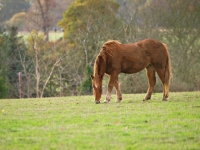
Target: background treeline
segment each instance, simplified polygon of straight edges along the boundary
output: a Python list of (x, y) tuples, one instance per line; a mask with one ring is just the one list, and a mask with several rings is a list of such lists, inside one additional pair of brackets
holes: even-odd
[[(93, 72), (93, 63), (103, 43), (110, 39), (114, 39), (124, 43), (129, 43), (148, 38), (156, 39), (167, 44), (171, 57), (173, 69), (173, 77), (171, 85), (171, 91), (187, 91), (200, 90), (200, 16), (200, 1), (198, 0), (100, 0), (0, 0), (0, 98), (38, 97), (63, 96), (82, 94), (91, 94), (92, 90), (90, 76)], [(146, 92), (147, 85), (145, 70), (136, 74), (130, 75), (121, 74), (120, 77), (121, 88), (123, 93), (129, 93)], [(162, 90), (159, 80), (156, 89), (157, 93)], [(105, 76), (103, 88), (105, 92), (107, 76)], [(64, 35), (60, 38), (55, 37), (60, 34)], [(50, 36), (53, 31), (53, 41)]]

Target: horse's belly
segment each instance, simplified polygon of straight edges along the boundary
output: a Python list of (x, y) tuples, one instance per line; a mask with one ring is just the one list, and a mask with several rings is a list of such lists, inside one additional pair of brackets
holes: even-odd
[(121, 72), (124, 73), (130, 73), (128, 74), (135, 73), (141, 71), (148, 66), (149, 62), (145, 61), (141, 62), (123, 62), (121, 66)]
[(135, 73), (142, 71), (145, 67), (139, 68), (131, 67), (127, 67), (129, 68), (123, 68), (121, 72), (124, 73), (130, 74)]

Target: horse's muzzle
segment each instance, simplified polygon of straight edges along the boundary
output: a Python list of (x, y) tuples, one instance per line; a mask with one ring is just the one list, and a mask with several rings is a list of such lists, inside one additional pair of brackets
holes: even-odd
[(96, 101), (95, 99), (94, 103), (96, 104), (100, 104), (100, 101)]

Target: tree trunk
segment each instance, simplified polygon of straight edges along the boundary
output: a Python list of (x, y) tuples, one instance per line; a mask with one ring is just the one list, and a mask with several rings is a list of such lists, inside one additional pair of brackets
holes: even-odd
[(35, 41), (34, 47), (35, 53), (35, 66), (36, 80), (36, 97), (40, 97), (39, 87), (40, 83), (40, 79), (39, 64), (38, 55), (38, 51), (37, 46)]

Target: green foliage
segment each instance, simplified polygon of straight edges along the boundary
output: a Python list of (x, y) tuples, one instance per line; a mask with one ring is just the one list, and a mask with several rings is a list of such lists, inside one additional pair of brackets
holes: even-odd
[[(188, 0), (178, 1), (168, 0), (164, 9), (157, 7), (159, 12), (158, 14), (159, 16), (156, 21), (159, 22), (160, 26), (165, 27), (166, 31), (160, 33), (160, 34), (164, 40), (168, 45), (169, 50), (171, 55), (172, 65), (174, 69), (175, 79), (174, 81), (178, 81), (178, 83), (173, 84), (178, 88), (177, 86), (180, 85), (180, 88), (183, 88), (183, 83), (187, 84), (187, 88), (184, 90), (199, 90), (200, 84), (199, 75), (200, 71), (197, 69), (200, 65), (199, 61), (200, 57), (199, 53), (200, 53), (199, 49), (200, 43), (200, 29), (199, 31), (200, 18), (196, 15), (200, 13), (200, 4), (197, 0), (186, 1)], [(162, 15), (162, 19), (158, 20), (160, 19)]]
[[(100, 34), (104, 34), (109, 30), (115, 29), (115, 27), (117, 24), (116, 16), (119, 6), (117, 3), (112, 0), (86, 0), (88, 1), (82, 0), (75, 0), (67, 9), (63, 14), (63, 18), (62, 19), (58, 24), (60, 27), (64, 29), (64, 37), (71, 41), (74, 41), (74, 37), (75, 39), (78, 33), (79, 34), (87, 31), (88, 33), (93, 32), (94, 35), (97, 31)], [(113, 26), (112, 27), (112, 28), (109, 27)]]
[[(62, 41), (48, 42), (46, 42), (42, 39), (44, 39), (44, 35), (42, 32), (38, 32), (34, 29), (26, 39), (27, 46), (28, 50), (27, 49), (27, 54), (29, 57), (29, 62), (34, 62), (30, 64), (32, 65), (26, 67), (27, 71), (28, 70), (27, 74), (35, 74), (35, 75), (34, 79), (32, 76), (32, 82), (28, 83), (36, 86), (37, 84), (37, 89), (32, 89), (32, 92), (36, 92), (37, 93), (37, 97), (40, 97), (45, 96), (43, 97), (57, 96), (59, 92), (57, 91), (57, 87), (58, 89), (60, 83), (57, 81), (61, 80), (61, 79), (56, 78), (61, 76), (55, 72), (54, 74), (54, 68), (55, 68), (60, 65), (56, 65), (59, 59), (64, 56), (65, 51), (65, 47), (63, 46)], [(36, 57), (31, 57), (31, 56), (35, 56)]]
[(18, 82), (17, 73), (21, 71), (22, 71), (22, 67), (19, 53), (23, 55), (26, 49), (23, 42), (22, 43), (20, 37), (17, 36), (17, 28), (15, 27), (9, 27), (5, 30), (1, 30), (0, 37), (1, 42), (0, 47), (0, 64), (1, 74), (4, 79), (6, 84), (8, 88), (8, 96), (11, 97), (18, 97)]
[(26, 149), (62, 149), (81, 150), (85, 149), (96, 150), (119, 150), (133, 149), (144, 150), (152, 149), (157, 150), (166, 150), (170, 149), (175, 150), (184, 150), (199, 149), (200, 145), (200, 130), (199, 126), (200, 122), (200, 103), (199, 92), (181, 93), (171, 93), (168, 102), (161, 102), (162, 94), (154, 94), (151, 101), (143, 103), (141, 101), (145, 94), (124, 95), (124, 98), (121, 103), (114, 103), (115, 95), (109, 104), (94, 105), (92, 96), (77, 96), (61, 98), (30, 99), (12, 100), (1, 100), (0, 111), (0, 138), (1, 140), (0, 149), (4, 149), (8, 150), (15, 149), (21, 150)]
[[(59, 26), (64, 29), (64, 39), (69, 43), (70, 47), (69, 51), (70, 55), (66, 60), (66, 65), (72, 59), (70, 67), (71, 69), (76, 70), (81, 78), (82, 81), (76, 80), (75, 86), (79, 88), (79, 92), (82, 94), (87, 94), (91, 93), (91, 83), (90, 74), (85, 73), (85, 67), (87, 73), (88, 67), (93, 69), (93, 63), (97, 53), (98, 53), (99, 49), (103, 43), (109, 39), (115, 39), (121, 36), (119, 26), (121, 22), (117, 17), (118, 10), (119, 6), (115, 1), (111, 0), (86, 0), (88, 1), (80, 0), (76, 0), (72, 2), (65, 12), (64, 11), (62, 20), (58, 22)], [(77, 77), (73, 77), (72, 81), (73, 79)]]
[(81, 59), (82, 63), (81, 67), (83, 72), (85, 67), (92, 64), (94, 60), (94, 56), (97, 52), (102, 44), (109, 39), (114, 39), (120, 36), (119, 26), (120, 22), (117, 18), (117, 13), (119, 7), (117, 3), (111, 0), (89, 0), (85, 1), (81, 0), (75, 0), (68, 8), (63, 14), (63, 19), (57, 24), (64, 29), (64, 37), (69, 43), (73, 44), (73, 52), (75, 52), (77, 56), (78, 60), (74, 61), (74, 63), (78, 63)]
[(4, 81), (2, 76), (0, 76), (0, 99), (3, 98), (7, 98), (7, 88)]
[[(110, 39), (114, 39), (118, 40), (122, 43), (126, 43), (135, 42), (142, 39), (153, 38), (158, 40), (167, 44), (170, 54), (174, 76), (171, 86), (173, 91), (185, 91), (200, 90), (200, 81), (199, 77), (200, 57), (199, 53), (200, 41), (200, 17), (197, 16), (200, 12), (200, 3), (196, 0), (165, 0), (161, 1), (155, 0), (102, 0), (74, 0), (63, 14), (63, 18), (59, 21), (58, 25), (64, 29), (64, 35), (62, 40), (58, 40), (54, 32), (50, 37), (54, 40), (49, 42), (44, 41), (45, 34), (37, 31), (42, 31), (42, 26), (48, 25), (51, 19), (47, 19), (45, 24), (41, 25), (44, 20), (40, 20), (36, 13), (31, 14), (31, 9), (27, 14), (37, 23), (29, 22), (25, 25), (28, 28), (33, 31), (24, 39), (27, 44), (23, 43), (20, 37), (16, 36), (18, 31), (15, 27), (9, 27), (5, 29), (1, 28), (0, 35), (0, 74), (3, 78), (7, 88), (8, 96), (14, 98), (18, 97), (18, 81), (16, 73), (24, 71), (25, 76), (23, 82), (25, 85), (23, 90), (26, 94), (27, 89), (30, 89), (27, 95), (35, 94), (35, 89), (36, 79), (38, 79), (40, 92), (44, 89), (44, 96), (58, 96), (75, 95), (79, 92), (81, 94), (91, 94), (91, 85), (90, 74), (95, 59), (103, 43)], [(127, 93), (145, 92), (147, 89), (147, 82), (145, 70), (137, 74), (131, 75), (120, 74), (119, 78), (122, 92)], [(16, 12), (21, 12), (21, 10), (29, 5), (25, 0), (1, 0), (0, 18), (2, 22), (11, 17)], [(52, 1), (47, 1), (52, 6), (48, 12), (47, 15), (57, 16), (58, 12), (54, 13), (60, 7), (53, 4)], [(45, 88), (42, 87), (44, 86), (52, 69), (52, 74)], [(154, 90), (161, 92), (162, 88), (160, 84), (155, 84), (159, 87)], [(38, 67), (36, 67), (36, 54), (38, 54)], [(33, 0), (31, 8), (37, 7)], [(103, 87), (106, 87), (107, 81), (103, 80)], [(36, 68), (38, 68), (38, 76), (35, 76), (36, 72)], [(51, 9), (54, 5), (57, 9)], [(20, 14), (23, 16), (27, 12)], [(60, 61), (54, 66), (55, 62)], [(39, 9), (33, 9), (37, 12)], [(32, 30), (33, 26), (36, 30)]]
[(92, 82), (90, 76), (93, 72), (92, 68), (89, 66), (87, 66), (85, 70), (85, 77), (84, 77), (82, 82), (79, 88), (79, 93), (82, 94), (87, 94), (87, 95), (92, 93)]
[[(145, 70), (144, 70), (140, 72), (135, 74), (129, 75), (131, 74), (124, 74), (120, 75), (120, 76), (119, 80), (121, 84), (120, 85), (122, 93), (128, 93), (126, 94), (137, 93), (145, 93), (147, 89), (148, 85), (148, 79), (147, 81)], [(162, 90), (162, 88), (159, 89)]]

